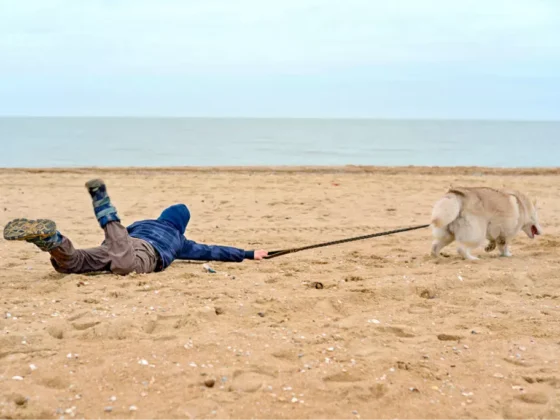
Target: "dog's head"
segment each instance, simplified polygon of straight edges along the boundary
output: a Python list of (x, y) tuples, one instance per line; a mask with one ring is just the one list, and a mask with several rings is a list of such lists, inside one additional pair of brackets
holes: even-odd
[(523, 223), (522, 225), (522, 229), (526, 234), (529, 238), (533, 239), (537, 235), (542, 235), (542, 229), (540, 226), (536, 206), (536, 200), (532, 201), (522, 194), (518, 194), (517, 198), (518, 198), (524, 208), (521, 215)]

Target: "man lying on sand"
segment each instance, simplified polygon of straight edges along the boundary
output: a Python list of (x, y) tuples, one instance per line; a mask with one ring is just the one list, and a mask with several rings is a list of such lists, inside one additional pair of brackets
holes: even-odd
[(34, 244), (51, 255), (51, 262), (56, 271), (67, 274), (106, 271), (116, 274), (125, 275), (132, 272), (145, 273), (164, 271), (175, 259), (235, 262), (240, 262), (246, 259), (261, 260), (268, 252), (263, 250), (247, 251), (242, 249), (224, 246), (213, 246), (196, 243), (185, 238), (184, 234), (190, 218), (190, 212), (184, 204), (178, 204), (165, 209), (157, 220), (144, 220), (134, 223), (126, 228), (120, 222), (116, 208), (112, 205), (104, 181), (97, 179), (85, 183), (92, 198), (95, 215), (105, 234), (105, 240), (99, 247), (87, 249), (75, 249), (70, 240), (57, 231), (55, 222), (45, 219), (34, 220), (16, 219), (8, 223), (4, 230), (4, 239), (26, 241)]

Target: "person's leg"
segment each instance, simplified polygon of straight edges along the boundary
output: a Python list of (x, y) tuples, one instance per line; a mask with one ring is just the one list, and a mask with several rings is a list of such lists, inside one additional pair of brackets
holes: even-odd
[(64, 273), (82, 273), (100, 271), (110, 271), (116, 274), (128, 274), (134, 271), (141, 272), (154, 272), (157, 261), (157, 256), (152, 246), (142, 241), (135, 241), (129, 236), (125, 227), (121, 224), (115, 208), (111, 203), (104, 183), (100, 180), (92, 180), (85, 184), (92, 198), (95, 215), (105, 234), (105, 241), (100, 247), (76, 250), (70, 240), (59, 233), (56, 229), (56, 225), (53, 221), (45, 219), (36, 220), (18, 219), (12, 221), (4, 228), (4, 237), (8, 240), (25, 240), (38, 246), (42, 250), (51, 253), (51, 261), (56, 271)]
[(49, 251), (51, 256), (51, 263), (57, 272), (68, 274), (77, 274), (93, 272), (110, 271), (110, 260), (106, 245), (87, 249), (75, 249), (72, 243), (68, 238), (63, 236), (61, 245)]
[(135, 261), (136, 257), (134, 248), (132, 243), (132, 239), (128, 234), (127, 229), (119, 222), (113, 221), (106, 224), (103, 228), (105, 232), (105, 238), (104, 245), (107, 250), (110, 263), (110, 271), (115, 274), (125, 275), (135, 271)]
[(81, 273), (101, 271), (107, 270), (110, 261), (107, 250), (105, 246), (90, 249), (80, 250), (76, 250), (70, 240), (57, 231), (55, 222), (47, 219), (32, 220), (24, 219), (15, 219), (8, 223), (4, 230), (4, 237), (8, 240), (24, 240), (34, 244), (42, 250), (51, 254), (51, 262), (56, 271), (67, 274), (74, 273)]
[(106, 247), (110, 264), (110, 272), (117, 274), (125, 275), (132, 272), (146, 269), (139, 263), (133, 240), (128, 234), (127, 230), (120, 222), (116, 209), (112, 204), (107, 192), (106, 184), (101, 179), (95, 179), (85, 183), (92, 199), (94, 211), (101, 228), (105, 231), (105, 240), (103, 245)]

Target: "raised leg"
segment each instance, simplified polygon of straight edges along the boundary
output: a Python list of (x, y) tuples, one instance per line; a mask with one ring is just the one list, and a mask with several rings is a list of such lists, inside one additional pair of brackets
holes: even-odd
[(105, 240), (103, 244), (107, 249), (108, 256), (110, 261), (110, 271), (116, 274), (125, 275), (135, 270), (135, 252), (132, 240), (126, 229), (120, 222), (116, 209), (112, 204), (104, 181), (100, 179), (92, 179), (85, 184), (91, 197), (95, 215), (101, 227), (105, 232)]
[(486, 247), (485, 246), (485, 251), (487, 252), (491, 252), (496, 249), (496, 245), (497, 245), (495, 240), (490, 240), (490, 241)]

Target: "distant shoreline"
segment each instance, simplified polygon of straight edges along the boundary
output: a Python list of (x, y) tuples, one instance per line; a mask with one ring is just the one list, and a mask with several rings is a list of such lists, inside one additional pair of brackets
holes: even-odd
[(232, 120), (255, 121), (351, 121), (407, 122), (439, 122), (462, 123), (559, 123), (560, 119), (546, 118), (539, 119), (537, 118), (496, 118), (466, 117), (462, 118), (454, 117), (447, 118), (443, 117), (346, 117), (312, 116), (297, 117), (291, 116), (168, 116), (148, 115), (146, 116), (138, 115), (35, 115), (0, 115), (0, 119), (114, 119), (137, 120), (175, 120), (179, 119), (188, 120)]
[(30, 174), (45, 173), (117, 173), (121, 174), (132, 173), (210, 173), (297, 173), (304, 174), (308, 173), (357, 174), (373, 174), (396, 175), (402, 174), (433, 175), (461, 175), (465, 176), (496, 175), (560, 175), (560, 167), (495, 168), (491, 167), (461, 166), (366, 166), (357, 165), (327, 166), (315, 166), (307, 165), (305, 166), (183, 166), (151, 167), (140, 166), (136, 167), (56, 167), (34, 168), (0, 168), (0, 174), (15, 174), (26, 173)]

